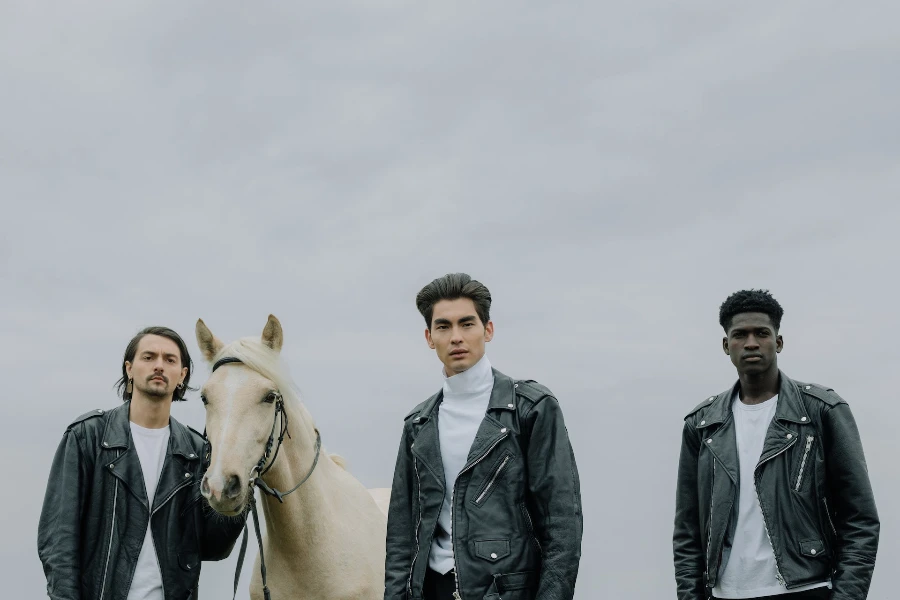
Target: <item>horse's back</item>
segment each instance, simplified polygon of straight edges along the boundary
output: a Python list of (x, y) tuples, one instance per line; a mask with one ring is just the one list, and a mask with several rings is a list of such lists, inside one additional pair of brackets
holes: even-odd
[(371, 488), (373, 489), (368, 489), (368, 491), (385, 517), (387, 516), (388, 512), (391, 490), (390, 488)]

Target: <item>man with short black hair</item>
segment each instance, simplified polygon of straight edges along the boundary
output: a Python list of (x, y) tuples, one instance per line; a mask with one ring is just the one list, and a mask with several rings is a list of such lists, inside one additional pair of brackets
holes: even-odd
[(678, 476), (674, 541), (675, 573), (679, 600), (784, 598), (797, 599), (865, 600), (874, 568), (879, 536), (879, 521), (857, 426), (846, 402), (829, 387), (793, 381), (778, 369), (777, 358), (785, 344), (779, 331), (784, 310), (767, 290), (743, 290), (731, 295), (720, 307), (720, 323), (726, 333), (721, 346), (736, 368), (739, 379), (731, 388), (702, 402), (685, 419)]
[(192, 365), (185, 343), (177, 333), (166, 327), (147, 327), (136, 335), (126, 347), (119, 388), (124, 404), (110, 411), (97, 410), (84, 414), (69, 425), (54, 457), (39, 523), (38, 548), (46, 576), (48, 596), (55, 600), (153, 600), (196, 599), (201, 561), (227, 558), (243, 525), (242, 519), (224, 520), (206, 506), (200, 494), (199, 483), (206, 468), (209, 447), (204, 437), (170, 416), (172, 400), (182, 400), (189, 383)]
[(500, 598), (572, 600), (579, 565), (583, 524), (578, 473), (559, 403), (549, 389), (533, 381), (515, 381), (493, 369), (485, 354), (485, 344), (493, 338), (494, 326), (490, 318), (491, 294), (483, 284), (459, 272), (435, 280), (420, 291), (415, 302), (426, 323), (425, 339), (443, 364), (443, 388), (406, 416), (393, 482), (388, 519), (385, 600), (496, 600)]

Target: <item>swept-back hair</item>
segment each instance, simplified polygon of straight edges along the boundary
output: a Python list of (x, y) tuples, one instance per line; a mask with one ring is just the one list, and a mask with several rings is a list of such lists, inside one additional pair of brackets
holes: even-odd
[(483, 325), (487, 324), (490, 318), (491, 294), (486, 286), (465, 273), (452, 273), (436, 279), (427, 285), (416, 295), (416, 306), (423, 317), (429, 330), (431, 330), (434, 305), (441, 300), (455, 300), (461, 298), (467, 298), (473, 301), (478, 315)]

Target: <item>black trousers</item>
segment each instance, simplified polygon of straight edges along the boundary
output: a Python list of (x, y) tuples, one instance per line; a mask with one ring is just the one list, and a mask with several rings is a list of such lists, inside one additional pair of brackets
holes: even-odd
[(443, 575), (436, 572), (428, 567), (424, 582), (424, 600), (453, 600), (453, 594), (455, 590), (455, 574), (453, 570)]
[[(831, 589), (827, 587), (821, 587), (806, 591), (770, 596), (747, 599), (745, 600), (829, 600), (831, 597)], [(714, 596), (712, 600), (716, 600)]]

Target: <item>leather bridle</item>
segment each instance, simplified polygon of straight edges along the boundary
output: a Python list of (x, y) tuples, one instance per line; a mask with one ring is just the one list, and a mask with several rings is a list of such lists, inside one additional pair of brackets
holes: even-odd
[[(285, 435), (291, 438), (288, 426), (288, 417), (284, 405), (283, 395), (277, 390), (274, 395), (275, 412), (271, 431), (265, 446), (265, 452), (251, 472), (248, 504), (253, 518), (260, 556), (260, 568), (265, 600), (272, 600), (268, 587), (264, 554), (254, 487), (258, 488), (264, 493), (277, 499), (280, 504), (284, 502), (284, 497), (294, 492), (310, 479), (318, 463), (321, 452), (321, 436), (316, 428), (315, 456), (311, 467), (305, 476), (290, 490), (283, 492), (271, 487), (262, 480), (262, 476), (270, 470), (276, 460)], [(245, 508), (243, 535), (241, 547), (239, 553), (234, 583), (234, 596), (235, 598), (246, 552), (248, 540), (247, 514)], [(212, 373), (224, 365), (232, 363), (244, 364), (238, 357), (223, 357), (212, 366)], [(280, 416), (281, 426), (276, 445), (275, 433)], [(272, 455), (273, 444), (276, 449)]]

